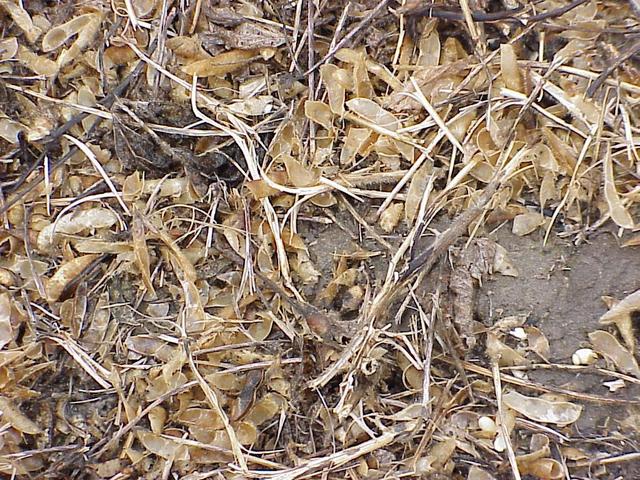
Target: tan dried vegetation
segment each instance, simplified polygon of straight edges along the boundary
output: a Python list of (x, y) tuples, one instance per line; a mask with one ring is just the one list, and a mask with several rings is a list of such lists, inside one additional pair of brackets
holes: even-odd
[[(130, 0), (67, 2), (0, 0), (0, 250), (0, 474), (6, 478), (252, 478), (271, 479), (322, 478), (564, 478), (581, 465), (605, 470), (615, 459), (587, 463), (589, 446), (570, 439), (584, 402), (612, 403), (615, 399), (532, 383), (524, 373), (550, 356), (545, 334), (519, 317), (504, 318), (487, 330), (475, 321), (469, 308), (474, 285), (488, 274), (517, 275), (505, 249), (481, 235), (506, 221), (518, 236), (539, 230), (578, 241), (608, 221), (627, 231), (634, 229), (638, 203), (640, 86), (637, 64), (639, 20), (632, 1), (511, 0), (255, 2)], [(600, 362), (600, 374), (635, 383), (640, 379), (630, 315), (640, 307), (638, 293), (610, 307), (582, 363)], [(353, 218), (369, 241), (351, 255), (335, 258), (332, 272), (323, 271), (310, 251), (309, 225), (340, 225), (339, 212)], [(427, 274), (446, 253), (458, 264), (448, 287)], [(427, 247), (417, 239), (434, 233), (433, 220), (445, 217), (450, 225)], [(367, 271), (371, 260), (378, 261), (374, 279)]]

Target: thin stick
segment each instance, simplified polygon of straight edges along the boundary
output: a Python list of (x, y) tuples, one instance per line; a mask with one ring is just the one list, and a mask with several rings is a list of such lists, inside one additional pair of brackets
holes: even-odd
[(386, 7), (391, 0), (382, 0), (360, 23), (353, 28), (317, 63), (311, 67), (309, 69), (304, 75), (306, 76), (313, 72), (322, 65), (330, 60), (337, 52), (339, 50), (347, 45), (350, 41), (376, 18)]
[(512, 443), (511, 444), (510, 433), (506, 425), (506, 420), (502, 398), (502, 389), (500, 375), (500, 370), (497, 362), (492, 362), (492, 369), (496, 399), (498, 407), (498, 414), (500, 421), (500, 432), (502, 435), (507, 452), (507, 454), (512, 471), (513, 477), (516, 480), (521, 480), (521, 478)]

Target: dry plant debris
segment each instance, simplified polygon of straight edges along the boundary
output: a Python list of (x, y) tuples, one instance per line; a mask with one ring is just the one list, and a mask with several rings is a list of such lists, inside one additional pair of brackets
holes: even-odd
[[(549, 341), (525, 316), (505, 317), (488, 326), (473, 316), (474, 291), (489, 274), (518, 275), (505, 249), (487, 236), (504, 223), (521, 237), (537, 231), (582, 242), (597, 229), (612, 223), (623, 233), (635, 230), (640, 196), (640, 87), (638, 2), (618, 0), (303, 1), (131, 0), (68, 2), (0, 0), (0, 473), (7, 478), (159, 479), (438, 478), (481, 480), (504, 478), (602, 478), (639, 455), (587, 441), (574, 426), (586, 404), (633, 405), (615, 392), (640, 381), (632, 314), (640, 309), (638, 291), (619, 302), (608, 298), (609, 311), (570, 364), (549, 364)], [(537, 368), (588, 370), (608, 379), (609, 395), (536, 383), (526, 373)], [(312, 252), (317, 225), (345, 230), (360, 247), (327, 260)]]

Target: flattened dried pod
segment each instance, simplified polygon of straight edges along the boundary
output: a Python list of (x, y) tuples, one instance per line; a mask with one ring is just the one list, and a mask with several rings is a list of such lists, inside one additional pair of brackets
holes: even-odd
[(500, 44), (501, 64), (501, 73), (502, 79), (507, 88), (520, 92), (523, 92), (522, 83), (522, 77), (518, 66), (516, 54), (513, 45), (509, 44)]
[(41, 33), (41, 29), (34, 25), (33, 21), (30, 15), (22, 6), (22, 2), (14, 2), (10, 0), (0, 0), (0, 4), (20, 29), (24, 32), (27, 39), (31, 44), (38, 38)]
[(0, 411), (1, 415), (0, 420), (3, 423), (8, 423), (19, 432), (27, 434), (34, 435), (42, 432), (41, 428), (34, 422), (25, 415), (7, 398), (0, 396)]
[(594, 332), (589, 333), (589, 338), (595, 350), (612, 361), (621, 372), (633, 375), (637, 378), (640, 378), (640, 368), (632, 353), (627, 350), (614, 336), (604, 331), (599, 330)]
[(59, 268), (47, 283), (47, 301), (54, 302), (58, 300), (67, 286), (100, 255), (94, 254), (77, 257), (63, 264)]
[(18, 48), (18, 42), (16, 37), (11, 37), (0, 40), (0, 60), (8, 60), (12, 58), (17, 54)]
[(399, 120), (392, 114), (381, 107), (375, 101), (365, 98), (355, 98), (348, 101), (346, 106), (353, 112), (363, 117), (367, 120), (385, 129), (396, 132), (400, 126)]
[(58, 64), (55, 62), (45, 57), (36, 54), (23, 45), (19, 45), (17, 58), (38, 75), (50, 76), (55, 75), (58, 71)]
[(236, 425), (234, 429), (236, 433), (238, 440), (242, 445), (250, 445), (256, 442), (258, 435), (256, 426), (252, 423), (243, 421)]
[(56, 49), (62, 45), (72, 36), (76, 34), (93, 21), (96, 14), (92, 13), (78, 16), (63, 24), (50, 29), (45, 35), (42, 40), (42, 52), (49, 52)]
[(568, 402), (560, 401), (551, 401), (541, 398), (529, 397), (521, 394), (515, 391), (511, 391), (503, 396), (503, 401), (505, 405), (531, 420), (546, 423), (551, 423), (559, 425), (567, 425), (573, 423), (578, 420), (582, 411), (582, 406)]
[(633, 330), (633, 321), (632, 316), (636, 311), (640, 310), (640, 290), (637, 290), (612, 306), (608, 312), (601, 316), (599, 323), (605, 325), (615, 324), (627, 346), (634, 353), (636, 346), (635, 334)]
[(543, 215), (537, 212), (529, 212), (518, 215), (514, 218), (512, 232), (519, 236), (524, 236), (534, 231), (543, 224), (545, 220)]
[(249, 422), (257, 426), (272, 418), (280, 411), (283, 401), (283, 399), (278, 395), (273, 393), (269, 393), (254, 403), (253, 407), (243, 420)]
[(306, 168), (297, 160), (290, 156), (286, 155), (283, 159), (291, 184), (297, 187), (307, 187), (316, 185), (320, 177), (320, 171), (315, 168)]
[(630, 229), (634, 228), (634, 222), (631, 216), (627, 210), (618, 194), (615, 184), (610, 148), (608, 147), (604, 162), (604, 194), (608, 205), (611, 218), (619, 227)]
[(188, 426), (194, 426), (200, 428), (211, 430), (219, 430), (224, 428), (224, 424), (222, 418), (214, 411), (210, 409), (200, 408), (189, 408), (180, 414), (177, 418), (179, 422)]
[(333, 115), (331, 110), (327, 104), (319, 101), (306, 101), (304, 106), (305, 112), (305, 116), (316, 123), (324, 127), (326, 130), (331, 131), (333, 124)]
[(98, 207), (82, 210), (77, 210), (57, 219), (55, 222), (43, 228), (38, 235), (37, 242), (38, 249), (42, 251), (46, 251), (54, 245), (54, 239), (56, 234), (63, 234), (74, 235), (94, 229), (108, 228), (114, 225), (118, 221), (118, 217), (113, 211), (106, 208)]
[(194, 75), (202, 77), (211, 76), (222, 76), (242, 68), (250, 60), (256, 56), (255, 50), (232, 50), (212, 57), (196, 61), (182, 68), (185, 73), (189, 75)]
[(357, 154), (362, 152), (363, 148), (371, 136), (371, 131), (367, 128), (357, 128), (352, 126), (349, 129), (346, 136), (343, 141), (343, 144), (340, 155), (340, 163), (343, 165), (348, 165), (355, 159)]
[(181, 461), (189, 460), (189, 453), (187, 447), (164, 436), (158, 435), (152, 432), (142, 430), (137, 432), (137, 435), (140, 442), (148, 451), (165, 459)]
[(333, 113), (337, 115), (344, 115), (345, 90), (344, 86), (336, 79), (338, 67), (332, 64), (326, 64), (321, 67), (320, 70), (321, 77), (326, 89), (330, 108)]

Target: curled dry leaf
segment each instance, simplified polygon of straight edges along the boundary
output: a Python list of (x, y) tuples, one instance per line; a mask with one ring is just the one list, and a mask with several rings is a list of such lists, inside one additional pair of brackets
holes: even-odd
[(333, 121), (333, 115), (329, 106), (323, 102), (317, 101), (306, 101), (304, 105), (305, 112), (305, 116), (316, 123), (324, 127), (328, 131), (332, 131)]
[(399, 223), (402, 218), (402, 215), (404, 211), (404, 204), (397, 202), (399, 203), (394, 203), (382, 212), (379, 222), (380, 227), (384, 232), (388, 233), (392, 232)]
[(42, 433), (42, 429), (34, 422), (21, 412), (13, 403), (10, 399), (0, 396), (0, 407), (1, 419), (3, 423), (9, 423), (14, 428), (20, 432), (25, 434), (34, 435)]
[(61, 234), (74, 235), (96, 229), (109, 228), (117, 223), (118, 217), (112, 210), (101, 207), (97, 207), (84, 210), (79, 210), (68, 214), (58, 219), (53, 223), (42, 229), (38, 235), (37, 242), (38, 249), (42, 251), (48, 251), (54, 244), (54, 239), (56, 234)]
[(330, 108), (333, 113), (337, 115), (342, 116), (344, 113), (345, 92), (346, 88), (344, 84), (341, 80), (342, 75), (341, 70), (348, 76), (348, 73), (334, 65), (330, 64), (325, 64), (320, 69), (320, 75), (326, 89)]
[(11, 323), (11, 312), (12, 308), (11, 303), (11, 299), (8, 293), (2, 293), (0, 296), (0, 350), (13, 339), (13, 329)]
[(637, 378), (640, 378), (640, 368), (633, 354), (622, 345), (614, 336), (607, 332), (599, 330), (594, 332), (589, 333), (589, 338), (595, 350), (614, 363), (621, 372), (633, 375)]
[(344, 138), (342, 148), (340, 154), (340, 160), (341, 164), (348, 165), (354, 161), (357, 154), (363, 155), (363, 151), (371, 136), (371, 131), (367, 128), (359, 128), (351, 126), (348, 131), (346, 137)]
[(519, 455), (516, 459), (521, 474), (526, 474), (531, 475), (542, 480), (557, 480), (565, 478), (562, 466), (557, 460), (550, 458), (549, 439), (545, 435), (539, 434), (533, 434), (531, 441), (531, 453), (523, 455)]
[(99, 255), (95, 254), (88, 255), (80, 256), (62, 264), (47, 283), (47, 301), (54, 302), (58, 300), (67, 286), (87, 268), (93, 261), (97, 259)]
[(577, 421), (582, 411), (582, 406), (568, 402), (560, 401), (551, 401), (540, 398), (528, 397), (515, 391), (511, 391), (503, 396), (503, 401), (506, 406), (516, 411), (522, 415), (534, 421), (545, 423), (551, 423), (563, 426), (573, 423)]
[(367, 98), (354, 98), (345, 103), (350, 111), (354, 112), (373, 124), (393, 132), (397, 131), (400, 127), (400, 122), (396, 117), (373, 101)]
[(96, 14), (92, 13), (81, 15), (76, 17), (61, 25), (59, 25), (49, 30), (42, 39), (42, 52), (49, 52), (58, 48), (66, 42), (69, 38), (78, 33), (89, 25), (95, 18)]
[(527, 359), (519, 353), (499, 340), (497, 336), (492, 332), (488, 332), (486, 344), (487, 355), (501, 366), (512, 366), (525, 365), (529, 363)]
[(518, 66), (516, 53), (512, 44), (500, 44), (500, 55), (501, 75), (506, 87), (512, 90), (519, 92), (523, 91), (523, 84), (520, 70)]
[(0, 61), (8, 60), (14, 58), (18, 51), (18, 41), (16, 37), (6, 38), (0, 41)]
[(290, 156), (286, 155), (281, 158), (285, 165), (290, 183), (297, 187), (307, 187), (317, 185), (320, 175), (319, 169), (315, 168), (309, 168), (305, 167), (297, 160)]
[(58, 71), (58, 63), (43, 56), (40, 56), (34, 53), (26, 47), (20, 44), (18, 51), (17, 58), (38, 75), (50, 76), (55, 75)]
[(10, 0), (0, 0), (0, 5), (7, 13), (21, 30), (25, 33), (27, 40), (31, 43), (35, 42), (42, 32), (41, 29), (34, 25), (34, 23), (30, 15), (23, 7), (21, 2), (14, 2)]
[(632, 320), (632, 316), (636, 311), (640, 311), (640, 290), (637, 290), (612, 306), (609, 311), (600, 317), (599, 323), (606, 325), (615, 324), (627, 346), (632, 352), (635, 352), (636, 346), (635, 334), (633, 330)]
[(537, 212), (528, 212), (516, 216), (513, 221), (513, 225), (512, 232), (519, 236), (524, 236), (533, 232), (539, 227), (544, 224), (545, 220), (544, 216)]
[(184, 73), (201, 77), (214, 76), (222, 76), (240, 69), (244, 66), (257, 55), (257, 51), (253, 50), (243, 50), (237, 49), (219, 54), (213, 57), (198, 60), (183, 67), (182, 69)]
[(499, 244), (495, 243), (495, 252), (492, 270), (506, 276), (514, 277), (518, 277), (519, 274), (517, 269), (510, 260), (507, 250)]
[(146, 450), (165, 459), (175, 461), (185, 461), (189, 459), (189, 453), (187, 447), (165, 436), (162, 436), (149, 431), (141, 430), (137, 432), (137, 437)]
[(447, 438), (446, 440), (434, 444), (425, 456), (417, 460), (415, 467), (416, 473), (423, 475), (427, 475), (437, 473), (446, 473), (445, 468), (456, 448), (456, 438)]
[(475, 465), (472, 465), (468, 473), (466, 480), (495, 480), (495, 477), (486, 471)]
[(614, 178), (612, 156), (611, 157), (610, 147), (608, 147), (603, 166), (604, 170), (604, 194), (609, 208), (609, 212), (613, 221), (620, 227), (630, 229), (634, 228), (634, 222), (631, 216), (625, 207), (617, 191)]

